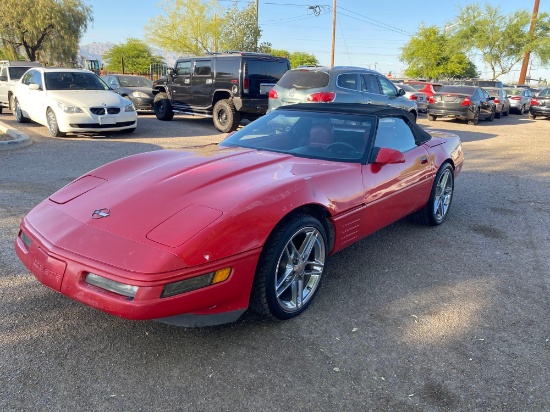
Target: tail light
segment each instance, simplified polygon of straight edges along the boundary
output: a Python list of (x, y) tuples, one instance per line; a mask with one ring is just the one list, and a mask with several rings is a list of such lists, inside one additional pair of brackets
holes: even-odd
[(408, 98), (411, 100), (418, 100), (418, 96), (416, 95), (412, 95)]
[(499, 104), (500, 102), (500, 100), (496, 98), (495, 97), (494, 102), (495, 104)]
[(246, 94), (250, 93), (249, 92), (249, 80), (248, 78), (244, 78), (243, 85), (243, 92)]
[(428, 101), (430, 104), (434, 104), (435, 102), (434, 96), (433, 95), (428, 97)]
[(521, 97), (519, 96), (514, 96), (510, 98), (513, 100), (521, 100)]
[(331, 102), (333, 101), (335, 97), (335, 93), (333, 92), (317, 92), (319, 93), (314, 93), (308, 96), (307, 99), (308, 102)]
[(469, 97), (465, 97), (461, 105), (464, 106), (470, 106), (472, 103)]
[(278, 97), (279, 97), (277, 92), (276, 92), (273, 88), (269, 90), (268, 94), (268, 98), (271, 99), (278, 99)]
[(531, 105), (536, 106), (539, 104), (537, 99), (536, 98), (532, 98), (531, 103)]

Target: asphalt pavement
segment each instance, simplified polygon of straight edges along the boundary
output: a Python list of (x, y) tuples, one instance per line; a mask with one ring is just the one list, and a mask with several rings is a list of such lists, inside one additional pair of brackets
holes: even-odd
[(49, 137), (46, 128), (33, 123), (19, 126), (9, 113), (3, 113), (0, 121), (28, 135), (33, 144), (0, 152), (0, 411), (284, 411), (550, 411), (550, 306), (548, 299), (550, 272), (550, 120), (514, 115), (472, 126), (454, 120), (427, 121), (424, 114), (418, 121), (426, 128), (451, 131), (462, 137), (466, 159), (462, 174), (457, 178), (455, 196), (447, 222), (433, 229), (402, 220), (331, 257), (320, 292), (308, 310), (292, 321), (269, 322), (248, 312), (236, 324), (196, 329), (119, 319), (70, 300), (42, 286), (17, 259), (13, 245), (22, 216), (41, 200), (82, 174), (109, 161), (147, 151), (218, 142), (223, 138), (207, 119), (180, 117), (165, 123), (150, 115), (140, 116), (136, 133), (127, 135), (81, 136), (58, 139)]

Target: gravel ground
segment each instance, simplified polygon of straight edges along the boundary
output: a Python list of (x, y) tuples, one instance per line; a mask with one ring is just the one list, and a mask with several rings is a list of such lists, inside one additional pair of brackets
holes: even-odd
[(72, 301), (40, 285), (15, 256), (13, 245), (22, 216), (41, 200), (81, 174), (108, 161), (139, 152), (219, 141), (222, 137), (206, 119), (177, 118), (171, 122), (160, 122), (152, 116), (142, 116), (135, 135), (49, 139), (46, 129), (35, 124), (17, 125), (9, 114), (3, 114), (0, 121), (19, 127), (33, 139), (33, 145), (0, 153), (0, 411), (109, 411), (113, 410), (248, 411), (550, 411), (550, 342), (548, 293), (550, 284), (550, 203), (550, 121), (515, 115), (473, 126), (453, 120), (419, 121), (424, 127), (456, 132), (463, 140), (466, 157), (463, 173), (457, 179), (455, 196), (448, 221), (435, 229), (400, 221), (330, 258), (322, 289), (309, 310), (289, 322), (268, 322), (248, 312), (236, 324), (202, 329), (181, 328), (150, 322), (134, 322), (115, 318)]

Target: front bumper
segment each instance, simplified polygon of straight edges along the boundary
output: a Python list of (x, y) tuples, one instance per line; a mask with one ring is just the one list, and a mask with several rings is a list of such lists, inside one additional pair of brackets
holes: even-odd
[(56, 112), (59, 129), (63, 132), (89, 132), (118, 131), (136, 128), (137, 124), (137, 112), (124, 112), (122, 108), (120, 113), (109, 115), (96, 115), (90, 112), (70, 114)]
[(155, 99), (151, 98), (131, 97), (130, 99), (134, 105), (137, 111), (153, 111), (153, 100)]
[[(16, 253), (23, 263), (42, 284), (70, 298), (107, 313), (127, 319), (138, 320), (154, 320), (184, 326), (205, 326), (236, 321), (247, 308), (255, 270), (261, 249), (257, 249), (197, 267), (162, 273), (143, 273), (121, 269), (93, 258), (74, 253), (54, 245), (41, 235), (25, 218), (15, 242)], [(166, 284), (211, 272), (226, 267), (232, 267), (232, 272), (228, 279), (220, 283), (162, 299), (161, 295)], [(87, 283), (85, 279), (89, 272), (113, 281), (139, 287), (133, 299)]]

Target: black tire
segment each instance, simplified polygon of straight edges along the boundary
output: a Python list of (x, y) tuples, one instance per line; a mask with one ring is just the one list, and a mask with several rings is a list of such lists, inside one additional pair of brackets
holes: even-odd
[(519, 114), (522, 115), (525, 113), (525, 105), (522, 105), (519, 110)]
[(16, 114), (13, 112), (15, 112), (14, 108), (15, 108), (14, 96), (13, 94), (9, 96), (9, 108), (12, 112), (12, 114)]
[(159, 120), (166, 121), (172, 120), (174, 116), (173, 108), (171, 103), (166, 93), (158, 93), (154, 99), (153, 106), (156, 116)]
[(62, 137), (66, 136), (66, 133), (60, 131), (59, 128), (55, 114), (51, 108), (48, 108), (46, 114), (47, 126), (51, 136), (54, 137)]
[(504, 117), (505, 116), (508, 116), (510, 112), (510, 106), (506, 112), (503, 112)]
[(3, 111), (3, 107), (0, 103), (0, 113), (1, 115)]
[(410, 220), (419, 223), (431, 226), (436, 226), (442, 224), (448, 215), (450, 209), (454, 191), (454, 171), (451, 165), (446, 162), (440, 168), (436, 175), (432, 188), (428, 202), (425, 207), (411, 215)]
[[(281, 222), (272, 232), (265, 244), (258, 263), (251, 294), (250, 308), (258, 313), (270, 318), (283, 320), (292, 318), (303, 312), (310, 305), (319, 289), (321, 282), (327, 254), (327, 237), (323, 225), (316, 219), (311, 216), (303, 214), (297, 214)], [(301, 294), (300, 298), (296, 297)]]
[(213, 112), (213, 122), (215, 126), (218, 130), (222, 132), (227, 133), (231, 132), (237, 129), (240, 122), (240, 117), (239, 113), (236, 109), (232, 100), (230, 99), (223, 99), (225, 100), (220, 100), (214, 105)]
[(492, 110), (491, 109), (491, 113), (489, 117), (485, 118), (486, 121), (492, 122), (494, 120), (495, 116), (495, 112)]
[(477, 125), (479, 120), (479, 117), (480, 113), (479, 108), (477, 108), (475, 114), (474, 112), (474, 117), (473, 119), (469, 119), (468, 122), (469, 125)]
[(436, 121), (437, 117), (437, 116), (429, 114), (428, 113), (428, 117), (427, 115), (429, 121)]
[(28, 118), (24, 116), (19, 103), (17, 99), (14, 100), (15, 108), (15, 113), (16, 121), (19, 123), (26, 123), (30, 122), (30, 118)]
[(536, 119), (536, 115), (532, 114), (529, 114), (529, 119), (533, 120)]
[(496, 112), (495, 114), (495, 118), (500, 119), (502, 115), (503, 110), (502, 108), (501, 112)]

